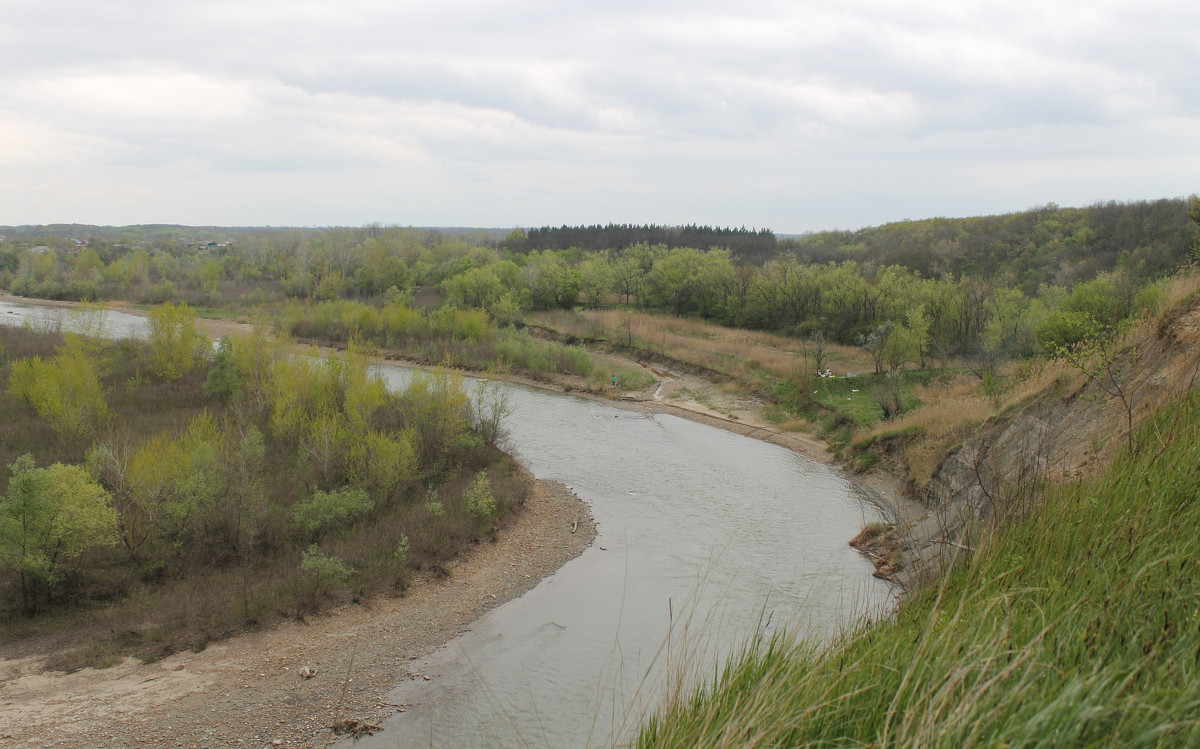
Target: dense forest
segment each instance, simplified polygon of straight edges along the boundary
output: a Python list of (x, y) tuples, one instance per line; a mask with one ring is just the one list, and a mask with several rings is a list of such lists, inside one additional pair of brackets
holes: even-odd
[(1150, 201), (1100, 203), (1084, 208), (1064, 208), (1051, 204), (1012, 214), (955, 219), (941, 218), (900, 222), (853, 231), (821, 232), (781, 241), (782, 248), (808, 263), (852, 259), (884, 265), (901, 265), (928, 278), (948, 275), (1004, 279), (1032, 296), (1041, 284), (1066, 285), (1120, 268), (1136, 278), (1151, 278), (1174, 270), (1186, 257), (1196, 228), (1189, 220), (1189, 202), (1179, 198)]

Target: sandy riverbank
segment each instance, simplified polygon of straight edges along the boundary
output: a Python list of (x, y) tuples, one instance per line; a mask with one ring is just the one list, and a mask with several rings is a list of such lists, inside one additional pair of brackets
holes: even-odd
[[(596, 534), (587, 505), (561, 483), (538, 481), (521, 509), (494, 542), (479, 545), (450, 564), (447, 578), (418, 577), (402, 598), (371, 601), (368, 605), (342, 607), (322, 616), (221, 642), (199, 653), (180, 653), (152, 665), (130, 660), (109, 669), (41, 673), (39, 657), (0, 660), (0, 747), (264, 747), (321, 747), (333, 741), (329, 726), (347, 718), (375, 725), (402, 707), (382, 702), (390, 688), (406, 679), (424, 678), (408, 669), (411, 661), (428, 654), (467, 629), (483, 612), (522, 594), (588, 547)], [(299, 671), (306, 666), (317, 670), (314, 678), (302, 678)]]

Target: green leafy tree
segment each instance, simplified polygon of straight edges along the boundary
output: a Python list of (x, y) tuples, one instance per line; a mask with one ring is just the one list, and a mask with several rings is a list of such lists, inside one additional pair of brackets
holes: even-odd
[(208, 343), (196, 327), (194, 310), (185, 303), (177, 305), (167, 301), (149, 312), (149, 334), (148, 365), (154, 374), (166, 380), (177, 380), (192, 370), (196, 363), (199, 355), (207, 349)]
[(495, 515), (497, 511), (497, 503), (491, 488), (490, 482), (485, 472), (479, 471), (464, 495), (464, 500), (468, 511), (478, 518), (486, 519)]
[(614, 282), (614, 275), (612, 265), (602, 256), (593, 256), (585, 260), (579, 265), (580, 283), (580, 291), (586, 301), (595, 306), (599, 306), (611, 292)]
[(318, 300), (335, 300), (341, 297), (345, 291), (347, 286), (347, 282), (341, 271), (334, 271), (321, 277), (313, 293), (314, 298)]
[(917, 305), (910, 308), (906, 316), (906, 327), (909, 334), (915, 360), (919, 367), (923, 369), (927, 366), (927, 362), (931, 349), (931, 338), (930, 334), (931, 320), (923, 305)]
[(421, 463), (426, 466), (432, 466), (445, 459), (455, 442), (470, 431), (472, 420), (469, 397), (464, 388), (462, 376), (443, 373), (413, 375), (400, 397), (399, 404), (405, 413), (406, 423), (414, 429), (417, 437), (414, 443), (422, 449)]
[(239, 389), (241, 382), (232, 353), (232, 342), (228, 336), (223, 336), (220, 341), (213, 365), (204, 383), (204, 390), (206, 394), (226, 400)]
[(471, 268), (446, 280), (443, 284), (443, 288), (451, 302), (462, 307), (485, 309), (491, 307), (505, 290), (500, 280), (489, 268)]
[(1191, 255), (1194, 261), (1200, 261), (1200, 197), (1193, 194), (1188, 198), (1188, 215), (1190, 220), (1196, 225), (1192, 243)]
[(307, 427), (300, 441), (300, 455), (303, 462), (316, 472), (320, 483), (324, 486), (329, 487), (340, 481), (345, 465), (346, 454), (354, 435), (349, 421), (344, 414), (333, 412), (328, 412), (316, 416), (307, 422)]
[(1080, 345), (1086, 345), (1091, 341), (1097, 340), (1103, 334), (1103, 328), (1089, 313), (1073, 310), (1057, 310), (1046, 315), (1037, 326), (1036, 333), (1039, 344), (1044, 350), (1055, 351)]
[(515, 325), (522, 320), (524, 307), (528, 306), (529, 302), (528, 291), (522, 289), (518, 291), (508, 291), (502, 294), (491, 306), (489, 310), (494, 321), (500, 326)]
[(271, 336), (264, 321), (257, 320), (248, 334), (236, 336), (231, 340), (231, 355), (241, 382), (241, 391), (244, 399), (259, 409), (266, 409), (273, 399), (276, 362), (289, 359), (291, 344), (284, 335)]
[(347, 477), (354, 486), (362, 488), (381, 500), (386, 500), (417, 475), (417, 453), (413, 446), (414, 435), (409, 429), (393, 434), (387, 434), (377, 431), (369, 432), (350, 446), (347, 455)]
[(68, 335), (55, 357), (49, 360), (34, 357), (13, 362), (10, 373), (9, 392), (33, 407), (59, 435), (69, 438), (77, 438), (89, 436), (100, 423), (111, 415), (105, 399), (101, 376), (96, 359), (89, 355), (83, 340), (76, 336)]
[(204, 544), (204, 538), (209, 531), (223, 522), (225, 489), (224, 441), (216, 423), (209, 414), (203, 413), (191, 421), (183, 434), (176, 438), (161, 433), (151, 436), (130, 456), (126, 473), (132, 504), (151, 527), (151, 535), (182, 553), (190, 549), (204, 557), (224, 551)]
[(43, 594), (64, 578), (70, 564), (90, 548), (114, 546), (118, 541), (117, 518), (108, 493), (82, 467), (57, 463), (45, 468), (36, 468), (32, 456), (27, 453), (10, 466), (11, 476), (7, 498), (0, 498), (0, 567), (16, 575), (23, 607), (28, 614), (34, 611)]
[(883, 347), (883, 361), (888, 372), (896, 373), (905, 363), (918, 360), (921, 347), (921, 343), (918, 333), (905, 324), (895, 324), (891, 328)]

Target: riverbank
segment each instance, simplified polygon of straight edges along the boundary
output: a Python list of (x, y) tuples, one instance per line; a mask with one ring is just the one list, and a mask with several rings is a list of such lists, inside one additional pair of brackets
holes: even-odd
[[(332, 735), (325, 727), (345, 718), (374, 724), (401, 707), (379, 702), (390, 687), (410, 677), (405, 664), (449, 641), (489, 608), (521, 594), (585, 548), (595, 531), (589, 520), (576, 523), (582, 503), (574, 497), (574, 511), (550, 513), (560, 522), (549, 531), (538, 525), (532, 501), (495, 543), (479, 547), (450, 566), (450, 578), (418, 580), (403, 599), (374, 601), (369, 606), (344, 608), (304, 624), (289, 624), (275, 631), (238, 637), (197, 654), (183, 654), (147, 666), (125, 663), (111, 669), (67, 675), (37, 673), (38, 661), (30, 658), (0, 663), (0, 746), (209, 746), (279, 742), (281, 746), (322, 746)], [(829, 464), (833, 461), (821, 442), (799, 433), (783, 432), (759, 418), (761, 409), (701, 379), (658, 372), (664, 383), (642, 392), (584, 393), (569, 379), (554, 384), (520, 377), (505, 378), (542, 388), (580, 395), (633, 411), (669, 413), (779, 444)], [(549, 539), (569, 533), (567, 551), (518, 544), (506, 547), (510, 534), (529, 539)], [(246, 329), (245, 322), (202, 320), (211, 336)], [(500, 588), (470, 582), (488, 577), (525, 585)], [(317, 668), (317, 677), (305, 680), (296, 674), (305, 666)], [(496, 546), (511, 549), (495, 556)], [(380, 361), (395, 365), (415, 362)]]
[[(496, 542), (479, 545), (448, 565), (447, 576), (419, 575), (403, 597), (342, 607), (317, 617), (216, 644), (199, 653), (180, 653), (156, 663), (142, 664), (131, 659), (106, 670), (85, 669), (71, 674), (41, 671), (44, 655), (28, 656), (0, 652), (0, 747), (26, 748), (52, 746), (109, 748), (251, 746), (322, 747), (334, 740), (329, 725), (348, 720), (374, 726), (404, 707), (383, 702), (389, 689), (404, 680), (424, 677), (409, 670), (408, 663), (432, 652), (465, 630), (486, 611), (523, 594), (589, 546), (596, 535), (588, 505), (561, 483), (537, 480), (524, 506), (498, 534)], [(316, 671), (310, 679), (300, 675), (305, 666)]]
[[(905, 527), (915, 525), (930, 514), (925, 506), (907, 495), (903, 479), (880, 470), (850, 473), (843, 470), (842, 465), (829, 451), (827, 443), (808, 433), (784, 430), (763, 417), (764, 404), (754, 398), (725, 390), (719, 384), (693, 374), (664, 371), (659, 364), (654, 369), (634, 360), (609, 354), (598, 354), (623, 365), (643, 368), (658, 380), (653, 386), (640, 390), (621, 389), (620, 385), (596, 392), (584, 388), (581, 378), (559, 376), (537, 379), (515, 374), (489, 374), (499, 379), (597, 401), (622, 409), (636, 412), (669, 414), (784, 447), (842, 472), (846, 478), (864, 490), (895, 525)], [(423, 363), (395, 358), (385, 363), (422, 368)]]
[[(782, 430), (762, 417), (763, 405), (751, 398), (726, 392), (713, 382), (694, 375), (652, 369), (634, 360), (607, 354), (595, 355), (626, 366), (642, 367), (659, 381), (647, 389), (637, 391), (623, 390), (618, 386), (599, 393), (585, 389), (581, 378), (551, 375), (541, 379), (515, 374), (494, 373), (489, 376), (534, 387), (600, 400), (616, 407), (646, 413), (668, 413), (786, 447), (827, 465), (837, 466), (825, 442), (806, 433)], [(913, 526), (928, 514), (926, 508), (906, 495), (903, 483), (899, 478), (881, 471), (870, 471), (849, 476), (850, 480), (867, 490), (894, 523), (901, 526)], [(252, 328), (249, 323), (235, 319), (198, 318), (206, 333), (215, 340), (224, 335), (247, 332)], [(80, 303), (37, 299), (0, 294), (0, 301), (54, 307), (74, 307)], [(426, 367), (424, 363), (399, 357), (380, 358), (377, 363), (414, 367)], [(120, 302), (108, 302), (103, 305), (128, 314), (145, 316), (146, 312)]]

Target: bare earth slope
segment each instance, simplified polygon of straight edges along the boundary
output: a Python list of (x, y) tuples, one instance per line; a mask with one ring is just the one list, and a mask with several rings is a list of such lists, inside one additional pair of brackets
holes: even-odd
[(912, 561), (909, 573), (917, 578), (933, 574), (947, 555), (969, 550), (974, 542), (971, 533), (979, 519), (1017, 510), (1019, 503), (1028, 500), (1040, 482), (1070, 480), (1109, 462), (1126, 437), (1130, 415), (1135, 426), (1161, 404), (1191, 389), (1200, 374), (1200, 301), (1193, 300), (1159, 319), (1139, 325), (1124, 341), (1112, 364), (1113, 378), (1101, 383), (1081, 376), (1043, 394), (1022, 407), (996, 417), (946, 459), (924, 491), (923, 502), (932, 511), (926, 519), (909, 530)]

